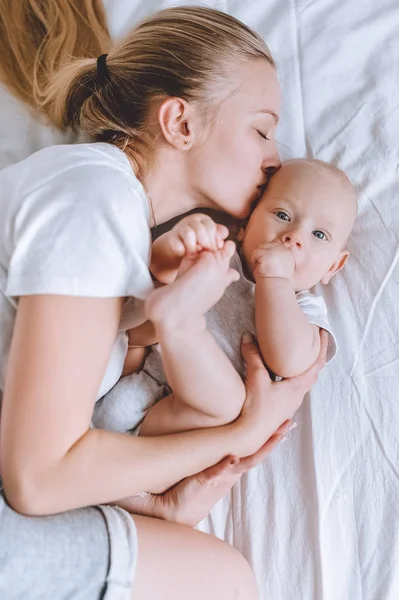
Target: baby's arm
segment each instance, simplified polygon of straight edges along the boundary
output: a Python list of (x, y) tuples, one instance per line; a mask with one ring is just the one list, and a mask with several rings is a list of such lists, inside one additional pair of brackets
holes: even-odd
[(254, 274), (256, 283), (255, 290), (255, 314), (257, 337), (262, 356), (269, 369), (282, 378), (292, 377), (305, 371), (317, 358), (320, 348), (319, 327), (310, 323), (297, 302), (294, 288), (291, 282), (291, 278), (294, 266), (291, 252), (282, 246), (275, 244), (270, 244), (255, 251), (254, 256), (255, 267)]

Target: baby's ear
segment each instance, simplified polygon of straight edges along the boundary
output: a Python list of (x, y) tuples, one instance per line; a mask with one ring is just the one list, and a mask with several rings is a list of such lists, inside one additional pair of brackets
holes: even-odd
[(245, 232), (245, 228), (243, 227), (241, 227), (238, 232), (236, 238), (238, 242), (242, 242), (244, 238)]
[(345, 250), (341, 252), (328, 271), (323, 277), (321, 281), (322, 284), (327, 285), (335, 274), (342, 270), (350, 255), (349, 251)]

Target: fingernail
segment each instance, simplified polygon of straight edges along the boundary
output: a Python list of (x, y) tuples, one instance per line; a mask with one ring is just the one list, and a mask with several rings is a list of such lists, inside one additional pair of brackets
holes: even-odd
[(242, 338), (242, 343), (244, 344), (253, 342), (253, 336), (249, 333), (244, 333), (243, 337)]
[(287, 436), (283, 436), (280, 441), (280, 444), (286, 442), (287, 440)]
[(290, 431), (296, 428), (297, 427), (297, 423), (295, 422), (293, 422), (293, 424), (292, 422), (288, 428), (288, 431)]

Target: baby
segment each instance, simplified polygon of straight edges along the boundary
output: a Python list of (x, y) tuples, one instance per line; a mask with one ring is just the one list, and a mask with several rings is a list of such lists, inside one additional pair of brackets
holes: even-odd
[[(243, 333), (249, 332), (256, 336), (263, 359), (269, 369), (279, 377), (291, 377), (306, 370), (315, 360), (320, 352), (320, 328), (329, 331), (329, 361), (335, 355), (335, 341), (328, 322), (326, 307), (322, 298), (308, 291), (318, 283), (327, 284), (346, 262), (349, 254), (345, 246), (356, 217), (357, 203), (354, 188), (345, 174), (333, 166), (317, 160), (295, 160), (285, 163), (273, 177), (240, 236), (240, 256), (234, 252), (234, 243), (225, 241), (228, 231), (204, 215), (196, 214), (185, 218), (154, 242), (150, 269), (160, 283), (171, 283), (177, 279), (173, 286), (165, 286), (152, 293), (147, 302), (147, 314), (152, 321), (129, 333), (130, 347), (126, 363), (127, 369), (137, 369), (145, 359), (142, 347), (159, 341), (159, 345), (146, 358), (142, 370), (122, 379), (103, 401), (97, 403), (94, 419), (95, 426), (121, 431), (135, 430), (142, 420), (140, 434), (154, 435), (223, 424), (234, 420), (240, 412), (245, 398), (240, 343)], [(186, 276), (178, 280), (178, 270), (186, 272)]]

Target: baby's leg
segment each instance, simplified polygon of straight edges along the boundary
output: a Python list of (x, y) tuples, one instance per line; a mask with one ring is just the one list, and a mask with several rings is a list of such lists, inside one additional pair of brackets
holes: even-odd
[(135, 328), (128, 330), (128, 349), (122, 374), (122, 377), (130, 375), (138, 371), (142, 368), (146, 358), (150, 351), (149, 347), (157, 342), (155, 331), (151, 322), (147, 320), (146, 322)]
[(237, 276), (228, 268), (235, 245), (226, 243), (224, 249), (213, 253), (205, 252), (192, 259), (186, 259), (183, 265), (183, 273), (173, 284), (154, 291), (149, 297), (146, 304), (147, 315), (153, 322), (161, 348), (165, 372), (169, 384), (173, 391), (173, 395), (159, 402), (148, 415), (143, 425), (143, 434), (150, 435), (157, 433), (220, 425), (234, 420), (240, 412), (245, 398), (245, 389), (242, 380), (226, 356), (207, 329), (204, 315), (222, 296), (226, 288)]
[(145, 360), (150, 350), (149, 348), (133, 347), (129, 347), (126, 355), (123, 369), (121, 377), (127, 376), (137, 372), (143, 367)]
[(150, 408), (140, 427), (140, 435), (148, 436), (152, 436), (169, 434), (221, 425), (233, 420), (238, 416), (239, 411), (231, 417), (227, 413), (227, 408), (225, 416), (220, 409), (220, 416), (213, 416), (206, 413), (197, 408), (192, 407), (172, 393), (158, 401), (155, 405)]

